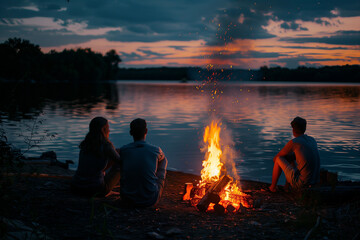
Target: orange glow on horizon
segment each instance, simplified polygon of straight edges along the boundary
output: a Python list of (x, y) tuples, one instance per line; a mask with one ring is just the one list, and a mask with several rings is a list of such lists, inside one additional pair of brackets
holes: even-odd
[[(207, 45), (205, 40), (179, 41), (135, 42), (130, 42), (110, 41), (104, 38), (93, 40), (80, 44), (72, 44), (54, 47), (41, 48), (46, 52), (54, 49), (61, 52), (64, 48), (92, 48), (94, 51), (104, 53), (111, 49), (116, 49), (123, 61), (120, 65), (121, 67), (172, 66), (198, 66), (202, 67), (208, 64), (212, 64), (221, 68), (226, 68), (231, 65), (235, 68), (251, 69), (255, 69), (265, 65), (269, 66), (273, 65), (286, 66), (286, 63), (290, 61), (296, 62), (300, 65), (313, 64), (317, 66), (330, 65), (360, 64), (360, 45), (349, 45), (329, 44), (317, 42), (309, 42), (293, 43), (283, 40), (283, 38), (290, 38), (295, 39), (303, 37), (327, 38), (333, 36), (339, 31), (360, 31), (360, 26), (356, 23), (360, 21), (360, 17), (337, 17), (333, 18), (324, 18), (320, 19), (331, 23), (331, 25), (322, 25), (314, 22), (306, 21), (295, 21), (304, 29), (298, 30), (286, 30), (280, 27), (283, 21), (278, 21), (270, 20), (267, 26), (262, 27), (270, 33), (277, 36), (273, 38), (263, 39), (236, 39), (232, 41), (224, 42), (222, 46), (211, 46)], [(127, 58), (126, 53), (136, 57)], [(121, 52), (126, 55), (121, 56)]]

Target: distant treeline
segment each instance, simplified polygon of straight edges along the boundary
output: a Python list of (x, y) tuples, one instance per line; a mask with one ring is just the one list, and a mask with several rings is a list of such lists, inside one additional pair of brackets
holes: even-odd
[(23, 40), (19, 38), (11, 38), (0, 45), (0, 51), (1, 55), (0, 62), (0, 78), (8, 80), (19, 80), (40, 82), (59, 81), (67, 81), (71, 82), (82, 81), (93, 81), (115, 79), (117, 78), (118, 65), (121, 61), (115, 50), (110, 50), (104, 55), (94, 52), (89, 48), (73, 50), (73, 49), (68, 50), (66, 49), (61, 52), (57, 52), (53, 50), (45, 54), (41, 51), (40, 47), (31, 43), (27, 40)]
[(299, 67), (295, 69), (290, 69), (286, 68), (276, 67), (269, 68), (265, 66), (260, 68), (261, 76), (261, 81), (278, 81), (311, 82), (360, 82), (360, 65), (346, 65), (342, 66), (327, 66), (318, 68), (306, 67)]
[(115, 50), (110, 50), (104, 55), (94, 52), (89, 48), (64, 50), (60, 53), (53, 50), (48, 53), (43, 53), (38, 45), (34, 45), (27, 40), (23, 40), (19, 38), (11, 38), (0, 45), (0, 79), (11, 80), (19, 80), (39, 82), (93, 82), (103, 80), (178, 80), (182, 81), (191, 80), (209, 81), (213, 80), (224, 81), (273, 81), (302, 82), (306, 81), (311, 82), (360, 82), (360, 65), (330, 66), (317, 68), (307, 67), (299, 67), (296, 69), (291, 69), (279, 67), (270, 67), (264, 66), (257, 70), (203, 68), (197, 67), (169, 67), (147, 68), (119, 68), (120, 59)]
[(118, 72), (117, 79), (122, 80), (189, 80), (188, 71), (193, 68), (181, 67), (170, 67), (172, 68), (166, 67), (159, 67), (157, 68), (144, 68), (140, 69), (136, 68), (120, 68)]
[(201, 81), (206, 80), (210, 81), (215, 80), (219, 81), (244, 80), (253, 80), (255, 77), (259, 79), (259, 70), (252, 71), (239, 69), (206, 69), (198, 67), (158, 67), (156, 68), (144, 68), (140, 69), (136, 68), (123, 68), (119, 69), (117, 79), (122, 80), (177, 80), (182, 81), (193, 80), (197, 80)]
[(213, 80), (222, 81), (275, 81), (298, 82), (360, 82), (360, 65), (346, 65), (344, 66), (327, 66), (318, 68), (306, 67), (299, 67), (295, 69), (291, 69), (279, 67), (273, 67), (269, 68), (265, 66), (257, 70), (229, 69), (206, 69), (198, 67), (178, 67), (144, 68), (140, 69), (134, 68), (120, 68), (116, 79), (123, 80), (178, 80), (183, 81), (190, 80), (209, 81)]

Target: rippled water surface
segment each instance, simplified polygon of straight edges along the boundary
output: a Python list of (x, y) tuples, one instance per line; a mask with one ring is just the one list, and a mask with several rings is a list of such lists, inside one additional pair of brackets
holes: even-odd
[(210, 84), (203, 86), (199, 83), (146, 82), (118, 82), (113, 84), (68, 86), (61, 85), (33, 86), (24, 87), (14, 86), (7, 86), (2, 89), (1, 110), (1, 124), (6, 132), (9, 142), (24, 150), (29, 146), (23, 141), (29, 137), (40, 140), (39, 147), (30, 148), (26, 155), (39, 155), (42, 151), (56, 150), (59, 160), (73, 159), (77, 163), (78, 145), (87, 132), (89, 121), (96, 116), (104, 116), (110, 120), (110, 138), (117, 148), (131, 141), (129, 133), (129, 122), (138, 117), (147, 119), (149, 131), (148, 141), (161, 147), (169, 160), (169, 169), (200, 174), (203, 155), (200, 150), (203, 131), (210, 118), (214, 115), (221, 119), (235, 144), (234, 148), (237, 154), (235, 160), (237, 171), (242, 178), (271, 182), (272, 158), (291, 137), (290, 121), (296, 116), (305, 117), (308, 122), (307, 134), (315, 137), (319, 146), (322, 167), (339, 173), (340, 179), (360, 180), (360, 85), (297, 84), (247, 83)]

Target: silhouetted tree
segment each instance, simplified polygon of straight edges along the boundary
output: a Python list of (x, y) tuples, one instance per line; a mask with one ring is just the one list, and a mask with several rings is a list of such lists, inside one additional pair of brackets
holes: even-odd
[(112, 49), (106, 53), (104, 57), (105, 62), (107, 67), (106, 75), (106, 79), (114, 79), (118, 76), (117, 75), (119, 69), (118, 66), (121, 61), (121, 60), (119, 56), (114, 49)]
[(102, 80), (115, 79), (118, 69), (118, 65), (121, 61), (115, 50), (111, 50), (104, 55), (94, 52), (89, 48), (80, 48), (76, 50), (72, 49), (69, 50), (65, 49), (61, 52), (57, 52), (53, 49), (47, 54), (43, 54), (39, 46), (32, 44), (28, 40), (23, 40), (16, 38), (7, 40), (7, 41), (0, 45), (1, 60), (0, 65), (0, 77), (7, 79), (20, 79), (24, 80), (31, 79), (39, 82), (42, 81), (97, 81)]
[(318, 68), (301, 66), (295, 69), (292, 69), (277, 67), (268, 68), (266, 65), (260, 68), (261, 75), (261, 80), (268, 81), (283, 81), (306, 82), (360, 82), (360, 65), (345, 65), (343, 66), (326, 66)]
[(0, 51), (1, 55), (0, 60), (0, 71), (1, 77), (8, 79), (24, 79), (26, 80), (31, 79), (35, 79), (40, 76), (42, 71), (41, 69), (43, 53), (38, 45), (31, 44), (28, 40), (23, 40), (19, 38), (11, 38), (6, 41), (0, 45)]

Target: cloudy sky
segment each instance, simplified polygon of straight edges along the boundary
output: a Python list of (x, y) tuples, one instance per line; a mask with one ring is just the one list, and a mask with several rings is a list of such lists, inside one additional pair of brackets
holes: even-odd
[(111, 49), (115, 49), (121, 57), (123, 67), (178, 66), (204, 66), (211, 64), (221, 67), (249, 68), (254, 69), (264, 66), (281, 66), (294, 68), (300, 65), (312, 66), (333, 65), (360, 64), (360, 1), (350, 0), (263, 0), (259, 1), (241, 0), (106, 0), (99, 1), (88, 0), (0, 0), (0, 42), (5, 42), (8, 38), (17, 37), (24, 38), (41, 47), (44, 52), (54, 49), (60, 51), (66, 48), (91, 48), (95, 51), (104, 53)]

